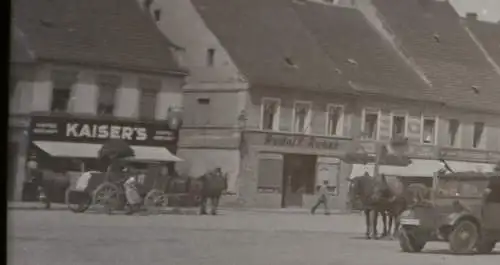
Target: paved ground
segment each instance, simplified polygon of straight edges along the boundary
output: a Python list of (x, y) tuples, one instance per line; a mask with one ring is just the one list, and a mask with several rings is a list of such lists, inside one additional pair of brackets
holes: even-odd
[(500, 259), (500, 246), (496, 247), (496, 254), (479, 256), (454, 256), (447, 254), (447, 244), (435, 243), (427, 245), (426, 253), (418, 254), (401, 253), (397, 242), (388, 240), (372, 241), (362, 239), (363, 229), (363, 218), (358, 215), (333, 215), (329, 216), (317, 215), (266, 213), (251, 211), (222, 211), (219, 216), (173, 215), (139, 216), (107, 215), (91, 213), (79, 214), (63, 211), (9, 210), (9, 244), (8, 253), (10, 264), (21, 265), (88, 265), (92, 264), (121, 265), (178, 265), (212, 265), (252, 265), (275, 264), (297, 265), (312, 264), (353, 265), (448, 264), (459, 265), (479, 264), (483, 265), (497, 264)]

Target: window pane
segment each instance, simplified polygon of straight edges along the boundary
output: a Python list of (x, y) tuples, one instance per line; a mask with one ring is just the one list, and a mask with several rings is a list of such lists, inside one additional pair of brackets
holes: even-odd
[(140, 117), (146, 119), (154, 119), (155, 117), (156, 103), (156, 97), (157, 91), (155, 90), (143, 90), (141, 91), (140, 104)]
[(278, 128), (275, 128), (277, 123), (276, 118), (277, 120), (278, 101), (268, 100), (264, 100), (263, 104), (264, 104), (263, 108), (264, 108), (263, 112), (262, 123), (262, 128), (265, 130), (274, 130)]
[(372, 113), (368, 113), (364, 115), (366, 116), (365, 117), (364, 132), (366, 133), (366, 137), (370, 139), (377, 139), (378, 119), (378, 114)]
[(294, 132), (298, 132), (302, 133), (307, 131), (308, 129), (307, 119), (308, 117), (310, 105), (308, 104), (301, 103), (297, 103), (296, 105), (295, 103), (295, 113), (294, 128)]
[(433, 144), (435, 140), (435, 127), (436, 123), (434, 119), (424, 119), (423, 132), (423, 136), (422, 134), (423, 140), (422, 138), (423, 143)]
[(114, 111), (115, 101), (116, 87), (108, 85), (102, 85), (100, 88), (98, 104), (98, 114), (101, 115), (113, 115)]
[(342, 113), (342, 107), (338, 106), (330, 106), (328, 109), (328, 114), (327, 112), (328, 117), (327, 122), (327, 135), (339, 135), (341, 131), (340, 129), (341, 129), (342, 124), (339, 124)]
[(392, 137), (400, 136), (403, 137), (405, 136), (405, 132), (406, 118), (405, 116), (393, 116), (392, 125), (393, 123), (392, 132)]
[(483, 140), (484, 123), (480, 122), (475, 122), (474, 124), (473, 143), (473, 147), (475, 148), (482, 147), (483, 145), (482, 143), (484, 139)]
[(69, 88), (58, 88), (54, 87), (53, 91), (53, 95), (51, 107), (51, 111), (58, 112), (66, 112), (68, 108), (71, 92)]
[(457, 144), (457, 140), (458, 132), (460, 124), (458, 120), (454, 119), (450, 119), (452, 120), (449, 120), (448, 134), (449, 140), (449, 144), (450, 146), (454, 146)]

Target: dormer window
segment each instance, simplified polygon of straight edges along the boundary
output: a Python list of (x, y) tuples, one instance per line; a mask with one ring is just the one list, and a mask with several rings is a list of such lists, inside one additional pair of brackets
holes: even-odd
[(159, 9), (157, 9), (153, 11), (153, 16), (156, 22), (159, 22), (161, 18), (161, 10)]
[(210, 67), (214, 66), (215, 49), (211, 48), (207, 49), (207, 56), (206, 60), (207, 66), (211, 66)]

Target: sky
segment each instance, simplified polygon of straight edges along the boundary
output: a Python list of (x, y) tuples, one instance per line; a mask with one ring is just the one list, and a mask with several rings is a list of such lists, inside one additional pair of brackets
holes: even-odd
[(464, 17), (467, 12), (474, 12), (478, 14), (478, 19), (487, 21), (496, 22), (500, 21), (500, 0), (448, 0), (455, 8), (460, 15)]

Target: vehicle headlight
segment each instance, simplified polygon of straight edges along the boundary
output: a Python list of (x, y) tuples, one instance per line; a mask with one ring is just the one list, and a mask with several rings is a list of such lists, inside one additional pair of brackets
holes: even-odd
[(403, 218), (407, 218), (412, 217), (414, 216), (414, 212), (410, 210), (405, 210), (405, 211), (401, 213), (400, 217)]

